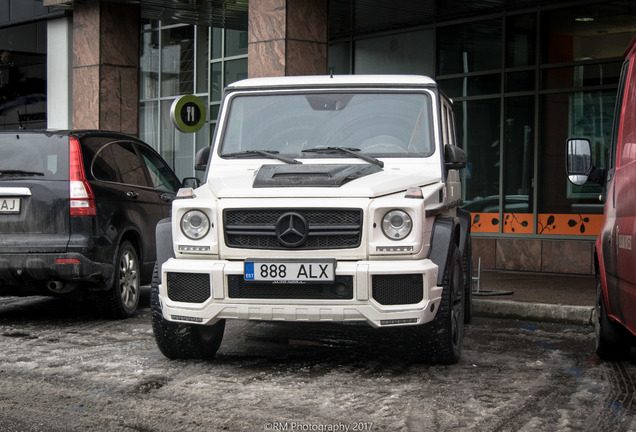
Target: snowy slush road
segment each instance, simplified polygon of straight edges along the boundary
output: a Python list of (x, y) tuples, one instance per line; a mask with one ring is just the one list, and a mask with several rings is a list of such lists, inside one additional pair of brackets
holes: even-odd
[(105, 321), (58, 299), (0, 297), (0, 431), (261, 431), (272, 430), (305, 431), (624, 431), (636, 429), (634, 393), (636, 374), (635, 362), (601, 363), (595, 356), (593, 328), (477, 317), (467, 328), (462, 359), (455, 366), (432, 366), (409, 363), (396, 332), (375, 330), (363, 325), (316, 324), (294, 325), (283, 323), (229, 321), (216, 361), (171, 361), (163, 357), (154, 343), (147, 300), (136, 318), (122, 321)]

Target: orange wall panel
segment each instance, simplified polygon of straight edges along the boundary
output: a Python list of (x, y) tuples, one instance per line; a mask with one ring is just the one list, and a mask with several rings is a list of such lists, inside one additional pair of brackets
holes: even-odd
[[(576, 235), (595, 236), (599, 234), (603, 219), (603, 215), (597, 214), (538, 214), (537, 221), (537, 234), (562, 235)], [(504, 213), (503, 218), (503, 222), (499, 220), (499, 213), (472, 213), (471, 218), (471, 231), (475, 233), (499, 233), (499, 226), (502, 225), (502, 232), (506, 234), (533, 234), (533, 215), (529, 213)]]

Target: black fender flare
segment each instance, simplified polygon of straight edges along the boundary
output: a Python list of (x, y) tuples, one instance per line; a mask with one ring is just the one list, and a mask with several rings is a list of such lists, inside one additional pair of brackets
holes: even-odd
[(162, 264), (171, 258), (175, 257), (173, 246), (171, 218), (164, 218), (158, 222), (155, 230), (156, 248), (156, 257), (159, 273), (161, 276), (161, 270)]
[(454, 217), (438, 215), (435, 220), (432, 232), (431, 241), (428, 258), (439, 267), (437, 279), (438, 287), (443, 284), (444, 275), (450, 258), (451, 244), (459, 244), (458, 234), (460, 226), (460, 217)]

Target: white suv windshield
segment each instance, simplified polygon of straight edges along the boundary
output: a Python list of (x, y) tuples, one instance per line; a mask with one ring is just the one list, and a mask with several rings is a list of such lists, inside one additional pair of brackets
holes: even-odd
[(320, 149), (337, 147), (377, 157), (424, 157), (433, 154), (434, 147), (431, 99), (427, 93), (336, 93), (237, 95), (231, 98), (228, 121), (220, 150), (221, 156), (231, 157), (260, 151), (293, 157), (348, 157), (347, 153), (315, 151)]

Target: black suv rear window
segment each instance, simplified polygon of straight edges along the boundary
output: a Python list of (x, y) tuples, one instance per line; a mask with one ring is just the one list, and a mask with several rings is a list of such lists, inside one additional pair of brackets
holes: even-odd
[(12, 178), (20, 178), (30, 177), (48, 180), (68, 180), (69, 172), (68, 163), (69, 141), (68, 136), (50, 135), (35, 133), (1, 133), (0, 138), (0, 181)]

